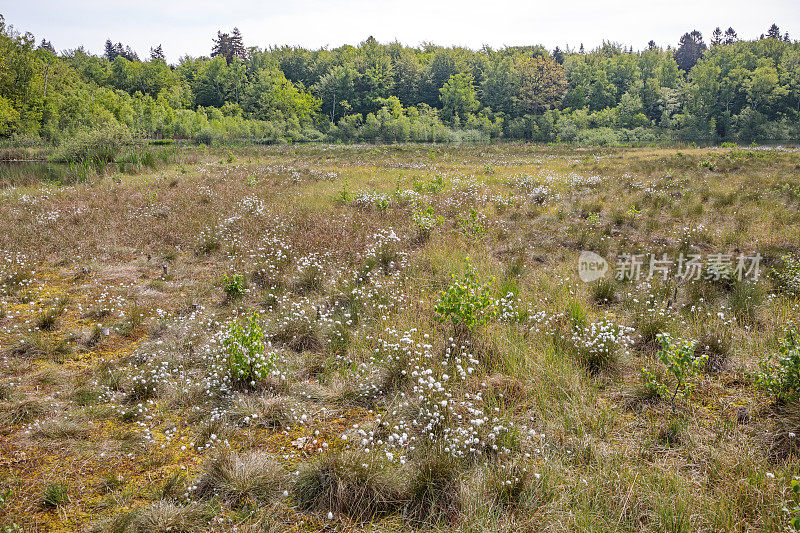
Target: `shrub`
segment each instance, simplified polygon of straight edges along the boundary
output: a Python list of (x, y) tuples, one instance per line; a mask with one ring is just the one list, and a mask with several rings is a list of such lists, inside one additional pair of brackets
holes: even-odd
[(243, 274), (234, 274), (230, 275), (226, 274), (223, 278), (223, 289), (228, 300), (232, 301), (242, 297), (245, 293), (245, 282)]
[(227, 337), (223, 340), (223, 344), (227, 358), (227, 365), (231, 378), (236, 382), (249, 384), (252, 388), (258, 382), (267, 378), (274, 365), (274, 353), (266, 354), (262, 331), (259, 321), (260, 317), (254, 311), (245, 322), (234, 321), (229, 325)]
[(658, 359), (665, 365), (667, 373), (663, 379), (646, 369), (643, 372), (647, 388), (655, 394), (663, 398), (669, 396), (674, 407), (674, 401), (678, 394), (685, 396), (689, 394), (693, 387), (692, 378), (698, 375), (706, 363), (709, 354), (697, 354), (695, 350), (695, 342), (684, 340), (675, 342), (668, 333), (661, 333), (656, 336), (661, 344), (661, 348), (657, 355)]
[(791, 489), (793, 502), (793, 506), (787, 510), (791, 516), (789, 523), (794, 530), (800, 530), (800, 478), (795, 477), (791, 482)]
[(467, 258), (467, 269), (463, 277), (459, 280), (453, 274), (451, 284), (440, 295), (439, 300), (434, 309), (437, 321), (444, 322), (449, 318), (456, 327), (463, 326), (471, 331), (485, 324), (496, 315), (497, 309), (490, 295), (491, 283), (479, 284), (476, 280), (476, 274)]
[(761, 370), (757, 378), (757, 385), (773, 394), (776, 401), (780, 403), (797, 401), (800, 397), (800, 334), (795, 328), (788, 328), (785, 334), (785, 338), (777, 354), (770, 357), (760, 363)]
[(60, 162), (101, 163), (113, 161), (122, 147), (132, 142), (132, 136), (126, 127), (119, 126), (107, 126), (95, 131), (82, 131), (73, 136), (67, 138), (57, 149), (51, 159)]
[(468, 216), (463, 217), (459, 216), (457, 220), (458, 226), (463, 234), (468, 238), (477, 240), (482, 238), (486, 235), (487, 231), (485, 224), (486, 216), (479, 212), (472, 207)]
[(211, 145), (216, 138), (216, 134), (214, 130), (208, 127), (204, 127), (195, 135), (194, 139), (198, 144)]
[(416, 210), (415, 211), (412, 216), (412, 223), (417, 232), (417, 240), (420, 242), (424, 242), (428, 240), (433, 230), (444, 222), (444, 217), (441, 215), (436, 215), (433, 206), (427, 205)]

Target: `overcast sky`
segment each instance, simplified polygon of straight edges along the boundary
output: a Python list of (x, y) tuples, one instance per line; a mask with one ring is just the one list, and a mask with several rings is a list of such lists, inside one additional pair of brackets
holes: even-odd
[(137, 0), (120, 3), (110, 0), (0, 0), (0, 13), (19, 30), (32, 32), (37, 39), (48, 38), (59, 51), (83, 45), (90, 52), (101, 53), (106, 38), (128, 44), (144, 58), (151, 47), (161, 43), (170, 62), (185, 54), (195, 56), (208, 55), (217, 30), (229, 31), (236, 25), (242, 31), (246, 47), (291, 44), (315, 48), (357, 43), (372, 35), (381, 42), (399, 41), (414, 46), (426, 41), (444, 45), (462, 45), (470, 47), (534, 44), (577, 48), (582, 42), (588, 50), (606, 39), (643, 49), (651, 38), (663, 46), (676, 44), (681, 33), (697, 28), (707, 40), (715, 27), (733, 27), (741, 38), (756, 38), (774, 22), (794, 38), (800, 38), (800, 0), (575, 0), (567, 2), (533, 0), (525, 1), (497, 0), (395, 0), (383, 2), (376, 0), (228, 0), (209, 2), (198, 0)]

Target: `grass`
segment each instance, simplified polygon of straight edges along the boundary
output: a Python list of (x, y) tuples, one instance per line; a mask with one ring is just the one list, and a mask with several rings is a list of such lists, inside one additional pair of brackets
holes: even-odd
[[(30, 179), (0, 192), (0, 421), (2, 425), (0, 526), (16, 523), (26, 531), (284, 531), (526, 530), (685, 531), (786, 530), (790, 482), (798, 472), (800, 420), (796, 409), (758, 387), (759, 362), (779, 352), (785, 328), (800, 321), (795, 259), (800, 249), (800, 218), (793, 195), (800, 157), (794, 149), (594, 148), (506, 144), (475, 146), (259, 146), (186, 148), (180, 164), (155, 165), (133, 153), (95, 178), (69, 188)], [(754, 254), (762, 254), (758, 281), (675, 277), (679, 257)], [(663, 398), (642, 376), (670, 383), (674, 372), (658, 357), (660, 333), (695, 343), (689, 359), (706, 359), (683, 394)], [(270, 360), (250, 387), (233, 378), (225, 342), (229, 324), (254, 316), (262, 339), (241, 352), (242, 364)], [(592, 250), (609, 262), (604, 279), (585, 284), (578, 276), (578, 256)], [(624, 254), (643, 254), (639, 279), (616, 280)], [(650, 271), (650, 253), (676, 261), (668, 275)], [(461, 290), (468, 256), (473, 274)]]

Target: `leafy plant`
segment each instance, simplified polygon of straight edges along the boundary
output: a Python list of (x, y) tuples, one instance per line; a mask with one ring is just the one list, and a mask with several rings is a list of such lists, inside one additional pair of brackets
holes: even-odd
[(239, 382), (248, 384), (252, 387), (259, 381), (266, 379), (274, 366), (274, 354), (266, 354), (262, 329), (259, 322), (260, 316), (254, 312), (244, 322), (234, 321), (229, 325), (227, 335), (223, 341), (223, 346), (225, 350), (227, 366), (232, 379)]
[(794, 327), (786, 330), (784, 341), (777, 355), (773, 355), (760, 363), (761, 370), (757, 378), (757, 384), (763, 389), (773, 393), (777, 402), (790, 402), (800, 399), (800, 334)]
[(226, 295), (229, 300), (234, 300), (242, 297), (245, 293), (245, 281), (243, 275), (239, 274), (234, 274), (230, 275), (226, 274), (223, 278), (223, 288)]
[(427, 205), (418, 209), (412, 214), (412, 221), (413, 225), (417, 230), (419, 235), (425, 239), (429, 238), (432, 231), (444, 222), (444, 217), (441, 215), (436, 215), (435, 209), (431, 205)]
[(477, 282), (475, 271), (467, 257), (467, 270), (460, 280), (453, 274), (451, 284), (440, 295), (439, 300), (434, 309), (437, 321), (443, 322), (450, 318), (455, 326), (462, 325), (472, 330), (485, 324), (497, 314), (495, 303), (491, 297), (491, 282), (483, 284)]
[(642, 371), (648, 389), (662, 398), (669, 397), (674, 407), (674, 402), (679, 393), (686, 397), (693, 388), (692, 379), (699, 374), (706, 363), (709, 354), (697, 354), (695, 350), (695, 342), (686, 340), (675, 341), (668, 333), (658, 333), (657, 338), (662, 345), (657, 355), (658, 359), (665, 365), (667, 372), (667, 379), (656, 376), (652, 371), (646, 369)]
[(468, 216), (464, 217), (459, 216), (457, 222), (461, 232), (466, 236), (475, 239), (479, 239), (485, 236), (487, 230), (484, 224), (485, 217), (472, 207)]
[[(8, 500), (12, 495), (12, 490), (5, 490), (0, 492), (0, 513), (2, 513), (6, 504)], [(2, 525), (2, 533), (12, 533), (17, 532), (23, 530), (15, 522), (11, 522), (13, 523)]]
[(784, 512), (790, 513), (789, 525), (795, 530), (800, 530), (800, 480), (796, 476), (791, 483), (791, 488), (794, 504), (791, 508), (785, 507)]
[(336, 203), (344, 205), (348, 204), (352, 199), (352, 194), (349, 188), (349, 183), (350, 182), (346, 181), (342, 184), (342, 188), (339, 190), (335, 199)]
[(788, 254), (782, 257), (782, 263), (780, 267), (772, 271), (772, 277), (779, 289), (783, 292), (796, 295), (800, 294), (800, 256)]

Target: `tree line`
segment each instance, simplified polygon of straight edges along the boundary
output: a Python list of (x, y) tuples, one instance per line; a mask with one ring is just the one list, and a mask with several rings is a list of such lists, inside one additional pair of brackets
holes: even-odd
[(753, 141), (798, 140), (800, 133), (800, 45), (774, 25), (757, 40), (740, 40), (733, 28), (715, 30), (708, 45), (696, 29), (681, 36), (676, 47), (661, 48), (651, 41), (646, 49), (637, 51), (608, 41), (593, 50), (548, 50), (541, 46), (472, 49), (424, 44), (415, 48), (395, 42), (382, 45), (371, 37), (359, 44), (315, 50), (286, 46), (268, 48), (246, 47), (239, 29), (217, 33), (208, 57), (182, 57), (176, 64), (169, 64), (160, 45), (153, 47), (144, 61), (130, 47), (107, 39), (102, 57), (80, 48), (57, 53), (52, 43), (9, 27), (0, 14), (0, 137), (7, 143), (56, 143), (86, 130), (123, 129), (135, 136), (195, 139), (206, 143), (218, 139), (248, 139), (266, 143), (292, 141), (382, 141), (386, 142), (521, 139), (543, 142), (617, 143)]

